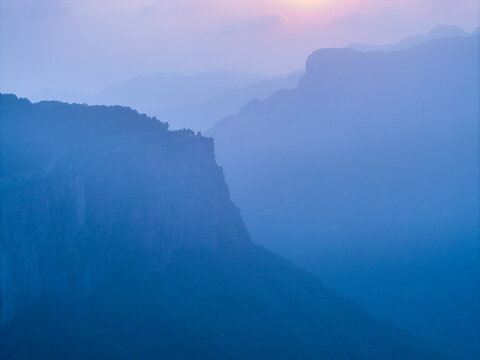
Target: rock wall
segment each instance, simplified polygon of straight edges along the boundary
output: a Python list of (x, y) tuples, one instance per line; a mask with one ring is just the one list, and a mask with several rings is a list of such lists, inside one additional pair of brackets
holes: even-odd
[[(216, 248), (224, 242), (250, 242), (238, 210), (230, 200), (222, 169), (215, 162), (213, 140), (189, 133), (160, 132), (157, 137), (148, 132), (149, 141), (115, 141), (87, 154), (82, 143), (76, 145), (74, 150), (64, 148), (47, 161), (52, 165), (33, 172), (16, 172), (3, 176), (0, 180), (0, 324), (4, 324), (21, 308), (32, 303), (41, 296), (68, 292), (80, 298), (108, 276), (124, 271), (151, 271), (163, 266), (171, 254), (182, 248), (198, 246)], [(8, 113), (2, 113), (2, 126)], [(80, 118), (76, 126), (82, 126)]]

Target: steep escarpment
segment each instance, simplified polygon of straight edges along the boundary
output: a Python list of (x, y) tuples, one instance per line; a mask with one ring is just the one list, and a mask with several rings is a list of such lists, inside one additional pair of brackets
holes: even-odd
[[(0, 272), (1, 324), (5, 323), (20, 309), (43, 295), (68, 289), (86, 293), (115, 271), (136, 266), (153, 269), (157, 268), (167, 260), (170, 254), (180, 248), (195, 246), (217, 247), (220, 241), (249, 242), (248, 236), (235, 206), (230, 202), (222, 171), (215, 163), (212, 141), (189, 132), (168, 132), (164, 124), (126, 109), (88, 108), (84, 106), (67, 106), (57, 103), (32, 104), (9, 96), (2, 96), (2, 176), (0, 184), (1, 208), (0, 217), (1, 253)], [(110, 110), (123, 126), (122, 131), (102, 115)], [(80, 125), (75, 116), (83, 116), (86, 121)], [(142, 257), (142, 261), (135, 261), (135, 257)]]
[(296, 89), (278, 92), (268, 99), (253, 102), (243, 108), (238, 115), (222, 120), (206, 134), (215, 138), (218, 162), (224, 168), (233, 199), (240, 208), (253, 239), (321, 274), (325, 282), (358, 301), (377, 314), (388, 318), (448, 349), (454, 359), (479, 359), (480, 349), (477, 339), (480, 335), (478, 259), (479, 217), (478, 189), (479, 177), (479, 39), (477, 35), (431, 41), (405, 50), (386, 53), (356, 51), (352, 49), (322, 49), (314, 52), (306, 61), (306, 73)]
[(251, 243), (238, 210), (231, 202), (221, 169), (215, 163), (212, 141), (189, 132), (169, 132), (164, 124), (125, 108), (93, 107), (55, 103), (33, 103), (11, 96), (1, 96), (2, 160), (0, 231), (0, 290), (2, 321), (0, 328), (0, 358), (9, 360), (84, 359), (253, 359), (408, 360), (431, 360), (440, 358), (434, 351), (388, 322), (374, 318), (357, 306), (326, 288), (311, 274)]

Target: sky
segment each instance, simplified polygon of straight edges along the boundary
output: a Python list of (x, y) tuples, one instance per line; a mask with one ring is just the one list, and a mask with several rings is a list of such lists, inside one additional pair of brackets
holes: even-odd
[(479, 0), (189, 0), (0, 0), (0, 91), (26, 96), (45, 88), (89, 92), (94, 92), (107, 85), (140, 74), (159, 72), (176, 72), (187, 74), (222, 69), (278, 74), (303, 68), (307, 56), (314, 50), (325, 47), (343, 47), (354, 42), (376, 44), (396, 42), (406, 36), (425, 33), (437, 24), (457, 25), (468, 31), (473, 31), (479, 24)]

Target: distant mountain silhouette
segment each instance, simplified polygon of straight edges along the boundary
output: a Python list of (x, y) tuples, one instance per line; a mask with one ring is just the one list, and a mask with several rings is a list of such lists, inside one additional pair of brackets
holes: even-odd
[(85, 103), (91, 105), (118, 105), (130, 107), (142, 112), (151, 114), (158, 111), (191, 103), (200, 103), (227, 90), (238, 89), (269, 78), (270, 77), (260, 74), (251, 74), (238, 71), (213, 71), (189, 75), (183, 75), (175, 73), (157, 73), (149, 75), (140, 75), (128, 80), (112, 84), (94, 94), (84, 94), (65, 91), (45, 90), (32, 96), (33, 101), (50, 100), (56, 100), (74, 103)]
[(361, 51), (377, 51), (386, 52), (403, 50), (432, 40), (444, 38), (450, 38), (467, 36), (470, 35), (458, 26), (439, 25), (435, 27), (425, 35), (410, 36), (394, 44), (382, 45), (369, 45), (356, 43), (349, 46), (350, 48)]
[(278, 90), (294, 88), (298, 85), (299, 80), (303, 74), (300, 70), (287, 76), (273, 79), (264, 80), (260, 82), (240, 89), (228, 90), (207, 100), (208, 101), (198, 104), (189, 104), (163, 111), (154, 112), (158, 117), (167, 120), (171, 127), (175, 129), (188, 128), (197, 131), (206, 131), (218, 121), (228, 116), (236, 114), (242, 106), (253, 100), (267, 98)]
[(252, 243), (237, 209), (230, 199), (221, 168), (216, 165), (212, 140), (196, 135), (191, 131), (169, 131), (166, 124), (126, 108), (116, 107), (73, 105), (55, 102), (32, 103), (11, 95), (0, 95), (1, 154), (0, 195), (0, 358), (9, 360), (70, 359), (100, 360), (137, 359), (170, 359), (307, 360), (314, 359), (337, 360), (418, 360), (441, 359), (435, 352), (386, 321), (375, 319), (362, 309), (323, 286), (319, 280), (300, 268)]
[(95, 105), (118, 105), (131, 107), (143, 113), (161, 118), (170, 124), (173, 129), (188, 128), (197, 131), (205, 131), (218, 121), (228, 116), (236, 114), (242, 106), (252, 100), (266, 98), (278, 90), (296, 87), (303, 72), (299, 71), (283, 76), (269, 76), (231, 71), (217, 71), (192, 75), (168, 74), (159, 73), (150, 75), (141, 75), (129, 80), (113, 84), (94, 94), (88, 94), (77, 92), (45, 89), (31, 96), (34, 101), (54, 100), (72, 103)]
[(280, 91), (267, 99), (250, 103), (236, 115), (220, 121), (207, 134), (215, 139), (217, 159), (225, 171), (234, 201), (239, 204), (253, 239), (315, 271), (329, 284), (354, 298), (377, 314), (388, 318), (444, 348), (455, 359), (479, 359), (479, 277), (478, 273), (479, 229), (479, 84), (479, 34), (431, 41), (399, 52), (362, 52), (351, 49), (325, 49), (314, 52), (307, 60), (306, 73), (296, 89)]

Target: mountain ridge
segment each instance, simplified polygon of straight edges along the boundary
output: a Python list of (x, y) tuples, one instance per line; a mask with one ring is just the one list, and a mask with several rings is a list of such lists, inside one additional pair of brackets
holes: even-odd
[[(215, 139), (218, 161), (224, 168), (234, 201), (239, 205), (253, 239), (321, 275), (325, 282), (343, 293), (347, 293), (378, 315), (393, 319), (414, 333), (447, 348), (452, 358), (475, 359), (479, 351), (477, 342), (466, 340), (478, 337), (478, 283), (477, 260), (474, 254), (478, 254), (478, 75), (478, 34), (461, 37), (435, 40), (397, 52), (363, 52), (350, 49), (325, 49), (314, 52), (306, 61), (306, 73), (296, 89), (281, 91), (264, 100), (249, 103), (236, 115), (220, 121), (207, 134)], [(452, 332), (450, 320), (454, 323), (465, 335)], [(440, 281), (436, 274), (440, 274), (449, 281)], [(449, 272), (445, 273), (445, 263), (451, 264)], [(457, 317), (460, 302), (464, 311)]]
[(404, 38), (397, 43), (381, 45), (370, 45), (358, 43), (351, 44), (348, 47), (356, 50), (369, 52), (374, 51), (386, 52), (404, 50), (411, 47), (416, 46), (429, 41), (444, 38), (448, 38), (461, 37), (469, 35), (466, 31), (457, 26), (451, 25), (437, 25), (424, 35), (415, 35)]
[[(0, 358), (38, 360), (57, 358), (82, 359), (150, 359), (158, 356), (173, 359), (309, 359), (321, 357), (329, 360), (356, 359), (436, 360), (443, 358), (427, 345), (389, 323), (372, 317), (367, 312), (323, 286), (321, 282), (304, 270), (252, 243), (239, 211), (230, 198), (221, 167), (216, 164), (212, 140), (187, 131), (168, 131), (167, 124), (121, 107), (71, 105), (53, 102), (34, 104), (14, 96), (0, 95), (1, 120), (2, 177), (0, 218), (0, 305), (3, 325), (0, 329)], [(41, 176), (28, 176), (33, 171)]]

